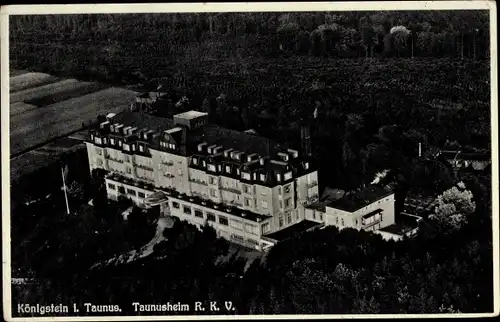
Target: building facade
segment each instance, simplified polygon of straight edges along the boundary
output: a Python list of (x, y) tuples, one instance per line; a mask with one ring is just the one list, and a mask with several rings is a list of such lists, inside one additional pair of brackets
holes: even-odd
[(163, 192), (169, 201), (160, 205), (162, 213), (174, 216), (198, 226), (211, 225), (219, 235), (233, 242), (257, 249), (265, 249), (272, 245), (265, 236), (305, 220), (307, 216), (305, 205), (318, 199), (318, 175), (313, 163), (307, 156), (301, 156), (298, 151), (252, 134), (229, 130), (208, 124), (208, 114), (195, 111), (188, 111), (169, 118), (162, 118), (139, 112), (123, 112), (116, 115), (110, 114), (96, 127), (90, 130), (89, 138), (86, 142), (90, 169), (105, 169), (108, 173), (105, 179), (108, 198), (116, 200), (121, 196), (131, 199), (135, 204), (142, 206), (146, 198), (157, 192)]
[(326, 226), (334, 226), (340, 229), (349, 228), (368, 231), (376, 231), (395, 224), (395, 193), (386, 188), (378, 186), (369, 186), (356, 192), (349, 194), (342, 198), (328, 203), (313, 203), (306, 205), (306, 219), (322, 223)]

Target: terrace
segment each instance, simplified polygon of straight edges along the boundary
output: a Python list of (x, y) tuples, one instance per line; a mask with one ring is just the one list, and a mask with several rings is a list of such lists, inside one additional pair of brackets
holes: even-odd
[(187, 201), (191, 203), (218, 211), (224, 212), (237, 217), (255, 222), (260, 222), (264, 220), (269, 218), (269, 216), (259, 214), (249, 211), (227, 205), (216, 203), (210, 200), (204, 198), (198, 195), (198, 196), (193, 195), (189, 196), (185, 194), (179, 192), (171, 188), (164, 187), (157, 189), (163, 192), (168, 196), (178, 199)]
[(394, 194), (393, 191), (387, 188), (379, 186), (371, 185), (356, 192), (351, 194), (348, 194), (343, 198), (330, 202), (327, 206), (338, 209), (350, 212), (354, 212), (370, 204), (383, 198)]
[(307, 220), (303, 220), (303, 221), (276, 232), (271, 233), (264, 236), (269, 239), (269, 241), (273, 242), (283, 241), (294, 237), (298, 235), (312, 230), (318, 228), (322, 227), (324, 224), (311, 221)]

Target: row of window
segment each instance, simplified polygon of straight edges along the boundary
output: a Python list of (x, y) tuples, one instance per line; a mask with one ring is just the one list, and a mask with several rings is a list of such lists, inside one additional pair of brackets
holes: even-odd
[(168, 143), (161, 141), (160, 144), (161, 147), (166, 148), (173, 150), (175, 150), (176, 146), (175, 144), (169, 143)]
[(146, 196), (146, 194), (142, 192), (129, 188), (126, 189), (122, 186), (120, 186), (116, 187), (116, 185), (111, 183), (108, 183), (108, 189), (111, 190), (118, 190), (119, 193), (123, 194), (127, 193), (125, 194), (131, 195), (135, 197), (136, 196), (140, 198), (145, 198)]
[[(216, 216), (216, 214), (210, 212), (206, 212), (206, 220), (212, 222), (216, 222), (220, 224), (225, 226), (229, 226), (229, 219), (225, 216), (220, 215)], [(195, 208), (191, 208), (190, 206), (184, 205), (182, 208), (184, 214), (188, 215), (192, 215), (194, 212), (194, 216), (199, 218), (204, 219), (205, 217), (202, 210)], [(245, 230), (250, 233), (258, 235), (258, 226), (253, 225), (249, 224), (245, 224)], [(236, 229), (243, 230), (243, 224), (240, 222), (231, 221), (231, 227)], [(180, 209), (180, 205), (177, 201), (172, 201), (171, 206), (176, 209)]]
[[(291, 212), (287, 212), (284, 216), (282, 215), (279, 216), (279, 228), (283, 227), (284, 226), (284, 222), (286, 219), (286, 224), (289, 225), (293, 222), (292, 214)], [(298, 212), (295, 212), (295, 221), (299, 220), (298, 219)]]

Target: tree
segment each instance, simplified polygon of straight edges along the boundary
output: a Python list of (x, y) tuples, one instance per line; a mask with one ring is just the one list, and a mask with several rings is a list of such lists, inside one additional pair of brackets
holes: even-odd
[(437, 205), (435, 209), (435, 213), (428, 218), (436, 221), (438, 225), (446, 229), (457, 230), (467, 223), (469, 217), (475, 210), (476, 206), (472, 194), (469, 190), (461, 189), (457, 187), (451, 187), (436, 198)]

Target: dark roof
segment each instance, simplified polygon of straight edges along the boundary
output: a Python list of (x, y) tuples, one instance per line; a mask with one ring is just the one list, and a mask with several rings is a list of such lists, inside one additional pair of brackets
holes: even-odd
[(176, 127), (172, 119), (157, 117), (146, 113), (132, 112), (126, 111), (117, 114), (110, 122), (111, 124), (116, 123), (120, 123), (125, 125), (123, 126), (133, 126), (139, 129), (147, 128), (151, 130), (157, 130), (164, 131)]
[(310, 229), (314, 227), (324, 225), (321, 223), (307, 220), (303, 220), (303, 221), (276, 232), (265, 235), (265, 237), (278, 241), (282, 241), (293, 237)]
[(380, 209), (377, 209), (373, 211), (371, 211), (371, 212), (364, 215), (361, 217), (364, 219), (368, 218), (378, 213), (381, 213), (383, 210), (379, 208)]
[(326, 206), (350, 212), (353, 212), (394, 193), (393, 191), (387, 188), (381, 186), (371, 185), (359, 191), (352, 193), (348, 194), (343, 198), (331, 202)]
[(279, 144), (269, 139), (256, 135), (228, 129), (212, 124), (207, 124), (189, 134), (190, 138), (190, 141), (196, 144), (206, 142), (209, 144), (213, 144), (222, 145), (226, 149), (232, 148), (241, 152), (244, 152), (248, 154), (257, 153), (263, 156), (276, 156), (277, 152), (288, 149), (286, 144)]

